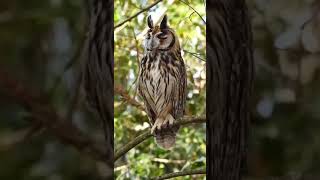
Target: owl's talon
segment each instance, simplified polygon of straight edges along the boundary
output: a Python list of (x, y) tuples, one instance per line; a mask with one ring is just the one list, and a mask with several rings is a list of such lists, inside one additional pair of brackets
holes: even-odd
[(151, 129), (151, 134), (153, 134), (156, 129), (160, 130), (163, 123), (163, 119), (158, 118), (158, 120), (157, 118)]
[(169, 124), (169, 125), (173, 125), (175, 119), (173, 118), (171, 114), (168, 114), (166, 118), (167, 120), (168, 118)]
[(171, 114), (168, 114), (165, 119), (159, 118), (157, 118), (153, 125), (151, 129), (151, 134), (154, 134), (155, 130), (161, 130), (163, 128), (173, 125), (175, 119), (173, 118)]
[(154, 133), (156, 127), (155, 124), (154, 124), (151, 129), (151, 134), (155, 134)]
[(169, 123), (169, 119), (166, 118), (163, 122), (162, 126), (165, 127), (167, 125), (169, 125), (170, 121)]

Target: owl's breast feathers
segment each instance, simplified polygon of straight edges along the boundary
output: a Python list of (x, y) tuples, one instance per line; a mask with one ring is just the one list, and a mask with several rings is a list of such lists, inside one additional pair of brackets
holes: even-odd
[(179, 51), (174, 52), (170, 51), (160, 51), (156, 52), (147, 52), (143, 58), (140, 65), (140, 71), (138, 85), (138, 90), (144, 101), (146, 108), (147, 113), (152, 125), (158, 116), (165, 116), (167, 115), (162, 113), (170, 113), (173, 117), (175, 119), (179, 118), (183, 115), (186, 97), (186, 72), (184, 63)]

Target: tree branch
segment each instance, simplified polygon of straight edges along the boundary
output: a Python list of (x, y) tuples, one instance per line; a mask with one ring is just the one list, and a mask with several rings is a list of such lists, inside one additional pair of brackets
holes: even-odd
[(180, 172), (176, 172), (167, 174), (154, 178), (151, 179), (155, 180), (160, 180), (169, 179), (181, 176), (193, 175), (206, 174), (206, 170), (204, 169), (198, 169), (196, 170), (189, 170)]
[(0, 69), (0, 87), (2, 91), (12, 98), (12, 100), (21, 105), (24, 106), (27, 111), (31, 113), (32, 118), (29, 119), (36, 124), (41, 124), (46, 130), (56, 137), (63, 143), (71, 145), (75, 147), (79, 151), (87, 154), (97, 160), (104, 162), (110, 162), (114, 159), (108, 159), (105, 148), (103, 143), (96, 141), (87, 136), (71, 123), (72, 121), (66, 120), (58, 115), (58, 114), (49, 103), (44, 95), (35, 95), (41, 93), (34, 93), (26, 88), (20, 83), (12, 78), (5, 72)]
[(190, 8), (196, 13), (197, 13), (197, 14), (201, 19), (204, 23), (205, 25), (206, 23), (206, 22), (203, 18), (199, 13), (200, 12), (198, 12), (191, 6), (187, 3), (181, 0), (178, 0), (181, 2), (185, 4)]
[(199, 56), (197, 56), (201, 54), (197, 53), (191, 52), (190, 51), (183, 49), (183, 51), (189, 54), (190, 54), (195, 57), (202, 61), (206, 62), (206, 60)]
[(115, 29), (121, 26), (127, 22), (132, 20), (132, 19), (136, 17), (140, 14), (150, 9), (162, 1), (164, 0), (159, 0), (150, 5), (144, 8), (132, 16), (118, 24), (114, 26), (114, 30)]
[[(145, 140), (152, 136), (150, 132), (150, 128), (144, 131), (144, 132), (134, 139), (116, 151), (115, 154), (114, 159), (115, 161), (125, 154), (130, 150), (141, 143)], [(188, 125), (194, 123), (205, 123), (206, 121), (206, 120), (205, 116), (201, 116), (197, 117), (195, 116), (187, 117), (188, 116), (184, 117), (180, 120), (178, 120), (176, 124), (179, 125)]]
[(141, 104), (137, 101), (129, 96), (129, 94), (125, 91), (123, 87), (119, 85), (115, 85), (114, 92), (120, 95), (124, 100), (124, 101), (133, 106), (134, 106), (143, 111), (145, 111), (145, 110), (142, 104)]

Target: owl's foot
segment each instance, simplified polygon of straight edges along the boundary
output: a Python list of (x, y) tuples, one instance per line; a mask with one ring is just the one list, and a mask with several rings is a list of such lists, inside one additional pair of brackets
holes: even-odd
[(161, 118), (157, 118), (151, 129), (151, 134), (154, 134), (154, 131), (157, 130), (161, 130), (162, 127), (166, 127), (172, 125), (174, 123), (174, 119), (171, 114), (168, 114), (165, 119)]
[(166, 124), (173, 125), (175, 119), (173, 118), (171, 114), (167, 114), (166, 118), (165, 119), (163, 124), (166, 125)]
[(157, 118), (151, 129), (151, 134), (154, 134), (154, 131), (157, 129), (161, 129), (162, 123), (163, 125), (164, 119), (162, 118)]

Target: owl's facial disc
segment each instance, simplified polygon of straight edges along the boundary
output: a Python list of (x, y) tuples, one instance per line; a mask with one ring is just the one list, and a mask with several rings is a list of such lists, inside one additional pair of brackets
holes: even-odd
[(155, 29), (150, 29), (146, 35), (145, 40), (145, 46), (147, 51), (151, 51), (159, 49), (160, 50), (167, 50), (173, 46), (175, 40), (174, 35), (170, 30), (166, 29), (167, 30), (163, 30), (159, 29), (156, 25)]
[(145, 37), (145, 43), (144, 41), (145, 49), (148, 51), (161, 50), (169, 50), (175, 43), (175, 36), (172, 30), (173, 29), (170, 29), (167, 23), (167, 16), (165, 15), (162, 20), (160, 24), (160, 26), (154, 26), (153, 23), (151, 16), (148, 16), (147, 21), (148, 27), (150, 28), (147, 33)]

